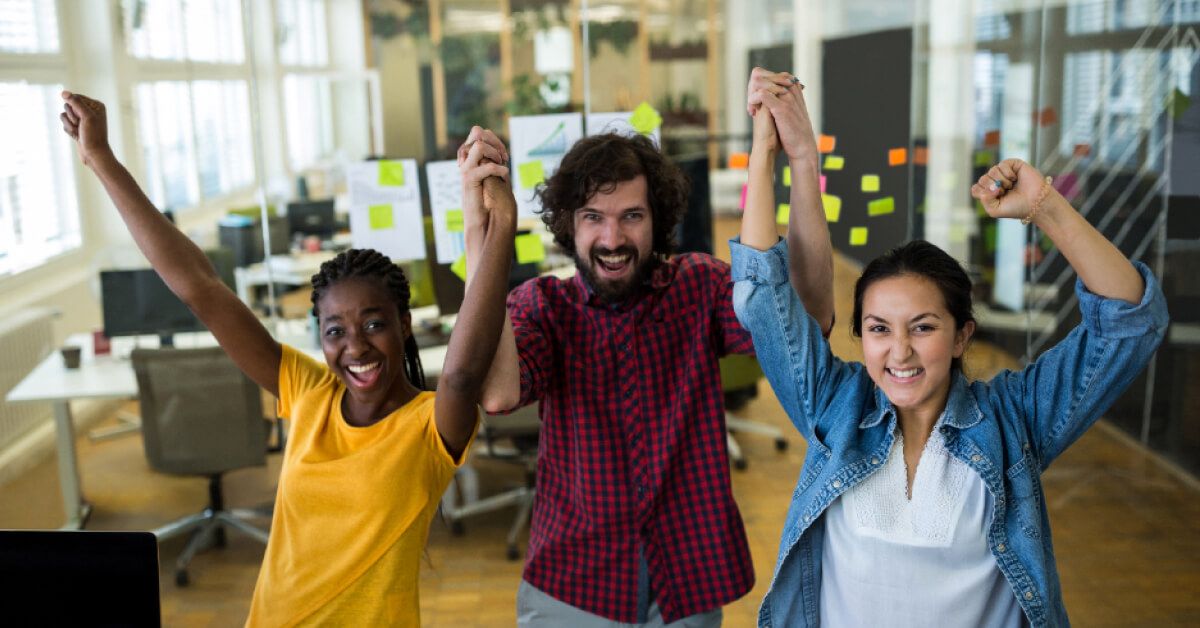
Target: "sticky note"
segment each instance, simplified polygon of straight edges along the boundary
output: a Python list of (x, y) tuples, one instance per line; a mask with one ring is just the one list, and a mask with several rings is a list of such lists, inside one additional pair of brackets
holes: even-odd
[(1075, 144), (1073, 150), (1073, 155), (1077, 157), (1085, 157), (1090, 154), (1091, 148), (1090, 144), (1082, 143), (1080, 144)]
[(1174, 89), (1170, 98), (1169, 108), (1170, 114), (1173, 119), (1178, 119), (1191, 107), (1191, 98), (1177, 87)]
[(929, 151), (927, 147), (918, 146), (913, 149), (913, 163), (917, 165), (928, 165)]
[(518, 166), (518, 174), (520, 183), (523, 188), (529, 189), (533, 189), (545, 180), (544, 166), (542, 160), (537, 160), (523, 163)]
[(467, 268), (465, 254), (462, 254), (451, 264), (450, 269), (455, 275), (465, 282), (467, 277)]
[(895, 207), (894, 198), (890, 196), (878, 199), (868, 202), (868, 216), (879, 216), (894, 213)]
[(1058, 120), (1056, 110), (1052, 107), (1046, 107), (1037, 113), (1037, 120), (1040, 126), (1045, 127), (1055, 124)]
[(976, 167), (989, 167), (995, 163), (996, 163), (994, 153), (990, 151), (977, 151), (974, 156), (974, 163)]
[(827, 155), (824, 164), (824, 169), (829, 170), (842, 170), (845, 161), (843, 157), (835, 155)]
[(449, 209), (446, 213), (446, 230), (451, 233), (464, 232), (464, 222), (463, 211), (460, 209)]
[(728, 169), (744, 169), (748, 168), (749, 158), (749, 154), (740, 152), (730, 153), (728, 160)]
[(842, 202), (840, 197), (826, 194), (822, 194), (822, 204), (826, 216), (827, 222), (835, 223), (839, 221)]
[(827, 185), (827, 179), (825, 175), (820, 175), (819, 179), (820, 181), (820, 192), (825, 194)]
[(998, 228), (996, 223), (985, 225), (984, 232), (984, 236), (985, 252), (989, 254), (994, 253), (996, 248), (996, 243)]
[(854, 227), (850, 229), (849, 238), (849, 244), (852, 246), (862, 246), (867, 244), (868, 236), (868, 227)]
[(783, 173), (782, 177), (784, 186), (792, 186), (792, 179), (790, 166), (784, 166)]
[(381, 204), (379, 205), (372, 205), (368, 207), (369, 226), (371, 230), (382, 230), (394, 228), (394, 218), (392, 205), (388, 204)]
[(984, 133), (983, 144), (984, 146), (993, 147), (999, 146), (1000, 140), (1000, 130), (991, 130)]
[(663, 120), (657, 110), (647, 102), (642, 102), (633, 112), (629, 120), (630, 125), (638, 132), (644, 135), (650, 135), (661, 126)]
[(382, 187), (398, 187), (405, 185), (405, 175), (403, 163), (398, 161), (380, 160), (378, 163), (378, 185)]
[(786, 203), (780, 203), (777, 208), (776, 220), (777, 224), (788, 224), (790, 213), (790, 205)]
[(894, 148), (888, 150), (888, 164), (891, 166), (902, 165), (907, 162), (907, 148)]
[(514, 242), (517, 260), (517, 263), (522, 264), (539, 262), (545, 259), (545, 251), (539, 233), (517, 235)]
[(861, 190), (865, 192), (878, 192), (880, 188), (880, 180), (878, 175), (867, 174), (869, 175), (862, 175), (861, 180)]
[(835, 136), (820, 134), (818, 137), (818, 149), (820, 153), (831, 153), (835, 148), (836, 142), (836, 138)]
[(742, 187), (739, 205), (739, 209), (743, 211), (745, 210), (748, 189), (748, 185), (744, 184)]

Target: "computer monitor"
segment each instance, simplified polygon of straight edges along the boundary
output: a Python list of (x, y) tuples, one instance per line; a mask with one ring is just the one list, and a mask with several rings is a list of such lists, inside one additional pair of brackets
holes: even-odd
[(151, 532), (64, 531), (0, 530), (0, 590), (5, 601), (3, 615), (6, 625), (22, 625), (160, 626), (161, 622), (158, 545)]
[(292, 202), (287, 205), (287, 219), (290, 233), (295, 234), (312, 235), (324, 238), (330, 237), (337, 231), (338, 227), (335, 215), (334, 200), (304, 201)]
[(124, 336), (158, 334), (163, 346), (173, 346), (172, 335), (179, 332), (201, 331), (206, 329), (181, 300), (173, 294), (154, 270), (150, 269), (100, 271), (104, 334), (110, 338)]

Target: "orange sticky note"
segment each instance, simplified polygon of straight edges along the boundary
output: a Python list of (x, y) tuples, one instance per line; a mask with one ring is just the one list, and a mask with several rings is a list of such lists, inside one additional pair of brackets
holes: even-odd
[(820, 153), (831, 153), (835, 148), (836, 142), (836, 138), (835, 136), (820, 134), (818, 137), (818, 149)]
[(1043, 127), (1052, 125), (1056, 123), (1058, 119), (1056, 110), (1052, 107), (1047, 107), (1038, 112), (1038, 123)]
[(984, 134), (983, 145), (989, 147), (998, 146), (1000, 142), (1000, 130), (992, 130), (987, 132)]
[(895, 148), (888, 151), (888, 162), (890, 166), (902, 165), (907, 162), (907, 148)]
[(728, 169), (747, 169), (749, 161), (749, 153), (730, 153), (728, 161)]
[(928, 148), (926, 147), (919, 146), (914, 148), (913, 153), (913, 163), (917, 165), (928, 165)]
[(1085, 157), (1089, 155), (1091, 149), (1090, 145), (1085, 143), (1079, 144), (1074, 144), (1073, 155), (1079, 157)]

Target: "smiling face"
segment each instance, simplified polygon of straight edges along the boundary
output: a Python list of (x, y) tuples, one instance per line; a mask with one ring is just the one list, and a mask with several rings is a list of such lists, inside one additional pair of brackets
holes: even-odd
[(366, 407), (388, 411), (402, 404), (409, 396), (410, 384), (405, 373), (404, 344), (411, 331), (411, 318), (406, 310), (403, 315), (381, 279), (370, 277), (351, 277), (336, 281), (325, 290), (319, 301), (321, 344), (329, 368), (346, 386), (349, 397), (359, 408)]
[(653, 231), (652, 216), (648, 201), (645, 176), (638, 176), (631, 180), (617, 183), (614, 189), (594, 194), (584, 207), (574, 211), (574, 237), (576, 264), (592, 288), (601, 299), (611, 302), (619, 301), (629, 297), (646, 276), (653, 262)]
[(937, 286), (927, 278), (913, 274), (901, 274), (873, 282), (862, 297), (862, 346), (868, 373), (903, 417), (912, 416), (934, 422), (945, 407), (951, 380), (953, 359), (961, 357), (974, 330), (974, 321), (967, 321), (961, 330), (956, 330), (956, 321), (946, 307), (944, 298)]

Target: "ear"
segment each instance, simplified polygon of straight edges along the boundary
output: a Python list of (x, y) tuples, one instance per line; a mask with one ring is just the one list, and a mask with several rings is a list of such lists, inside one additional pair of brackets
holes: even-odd
[(961, 358), (967, 347), (973, 335), (976, 325), (974, 321), (967, 321), (960, 330), (956, 332), (954, 351), (954, 358)]
[(412, 322), (411, 312), (406, 310), (400, 313), (400, 319), (402, 334), (405, 341), (412, 336)]

